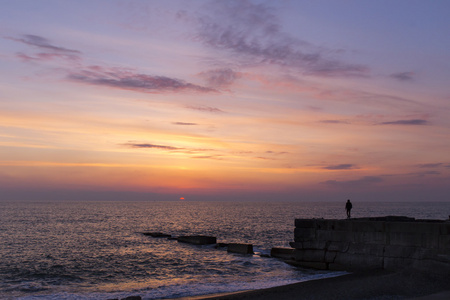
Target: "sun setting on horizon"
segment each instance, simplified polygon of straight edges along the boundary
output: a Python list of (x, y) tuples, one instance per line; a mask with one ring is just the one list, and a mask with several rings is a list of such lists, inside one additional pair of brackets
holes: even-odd
[(0, 201), (33, 197), (37, 199), (58, 198), (64, 192), (67, 198), (120, 192), (120, 197), (141, 197), (145, 199), (228, 199), (330, 201), (357, 197), (363, 201), (450, 201), (450, 92), (447, 81), (450, 76), (450, 22), (446, 13), (450, 7), (449, 2), (369, 1), (318, 1), (176, 1), (100, 1), (96, 2), (22, 1), (5, 3), (0, 14), (1, 33), (0, 150)]

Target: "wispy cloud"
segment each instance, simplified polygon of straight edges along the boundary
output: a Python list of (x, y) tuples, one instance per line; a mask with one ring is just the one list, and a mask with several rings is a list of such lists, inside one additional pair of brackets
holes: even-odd
[(323, 169), (332, 170), (345, 170), (358, 169), (356, 168), (358, 167), (353, 164), (340, 164), (336, 165), (331, 165), (323, 167)]
[(331, 124), (348, 124), (348, 122), (347, 121), (335, 120), (323, 120), (319, 121), (320, 123)]
[(428, 125), (429, 122), (427, 120), (421, 119), (412, 119), (410, 120), (400, 120), (385, 122), (379, 123), (382, 125)]
[(208, 85), (209, 86), (215, 88), (224, 88), (229, 86), (234, 83), (235, 80), (241, 77), (241, 75), (231, 69), (227, 68), (222, 68), (224, 69), (216, 69), (203, 72), (200, 73), (199, 76), (205, 79)]
[(270, 154), (279, 155), (287, 154), (290, 153), (285, 151), (279, 152), (269, 150), (264, 153)]
[(421, 177), (424, 177), (428, 175), (440, 175), (441, 173), (442, 172), (434, 171), (425, 171), (421, 172), (415, 172), (407, 174), (410, 175)]
[(58, 59), (75, 62), (79, 62), (81, 60), (80, 56), (76, 55), (69, 54), (63, 53), (39, 53), (32, 55), (25, 54), (21, 52), (17, 52), (16, 57), (17, 57), (24, 62), (33, 62), (46, 61), (50, 61)]
[(170, 150), (182, 150), (185, 148), (180, 148), (171, 146), (163, 145), (152, 144), (144, 143), (126, 143), (125, 146), (128, 146), (132, 148), (147, 148), (151, 149)]
[(216, 113), (224, 113), (224, 111), (220, 109), (215, 107), (203, 106), (202, 106), (189, 105), (185, 107), (189, 109), (196, 110), (205, 112)]
[(286, 67), (292, 67), (305, 74), (321, 76), (368, 76), (368, 67), (362, 65), (348, 63), (332, 57), (339, 51), (321, 49), (294, 37), (282, 31), (277, 16), (273, 13), (273, 9), (263, 4), (257, 4), (246, 1), (216, 1), (209, 15), (204, 15), (198, 18), (199, 30), (196, 38), (209, 47), (230, 52), (230, 54), (237, 55), (236, 60), (240, 59), (247, 64), (271, 64)]
[(429, 163), (425, 164), (418, 164), (417, 167), (422, 168), (436, 168), (444, 165), (442, 164), (444, 163)]
[(68, 54), (81, 54), (81, 52), (77, 50), (67, 48), (59, 46), (57, 46), (53, 44), (47, 39), (41, 36), (35, 35), (28, 34), (18, 37), (9, 37), (9, 39), (19, 42), (44, 50)]
[(329, 180), (321, 183), (323, 184), (346, 188), (350, 187), (359, 186), (365, 186), (379, 183), (383, 181), (382, 177), (376, 176), (365, 176), (361, 178), (354, 180), (345, 181)]
[(413, 72), (401, 72), (397, 73), (394, 73), (389, 76), (400, 81), (410, 81), (414, 79), (415, 75), (415, 73)]
[(182, 80), (161, 76), (155, 76), (144, 74), (136, 73), (130, 70), (119, 68), (106, 68), (99, 66), (91, 66), (79, 71), (73, 71), (66, 77), (70, 80), (92, 85), (105, 86), (122, 89), (153, 93), (169, 91), (175, 92), (180, 91), (191, 91), (205, 93), (218, 92), (214, 89), (185, 82)]
[(197, 123), (181, 122), (174, 122), (171, 124), (178, 125), (187, 126), (191, 126), (198, 125)]
[[(121, 144), (121, 146), (125, 146), (130, 148), (143, 149), (152, 149), (168, 151), (174, 153), (196, 154), (208, 152), (212, 152), (216, 151), (214, 149), (196, 148), (192, 148), (178, 147), (169, 145), (165, 145), (148, 143), (141, 143), (129, 142), (127, 143)], [(202, 155), (203, 159), (207, 156), (213, 156), (211, 155)], [(219, 155), (214, 155), (215, 158)]]

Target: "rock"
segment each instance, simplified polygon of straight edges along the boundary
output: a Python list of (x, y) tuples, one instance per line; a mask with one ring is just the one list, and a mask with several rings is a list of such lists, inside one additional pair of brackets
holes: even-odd
[(144, 232), (141, 234), (148, 236), (150, 236), (156, 238), (170, 238), (171, 236), (172, 235), (162, 233), (160, 232)]
[(120, 299), (123, 300), (142, 300), (142, 297), (140, 296), (129, 296), (125, 298)]
[(253, 254), (253, 248), (252, 244), (244, 244), (234, 243), (230, 243), (228, 246), (227, 250), (228, 252), (244, 254)]
[(177, 238), (178, 242), (187, 243), (197, 245), (201, 245), (216, 244), (217, 239), (215, 238), (217, 237), (208, 236), (204, 236), (198, 235), (200, 236), (181, 236)]

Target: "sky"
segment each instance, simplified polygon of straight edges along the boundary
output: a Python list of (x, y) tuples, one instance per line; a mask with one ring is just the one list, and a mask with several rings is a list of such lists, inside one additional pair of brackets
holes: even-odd
[(181, 198), (193, 200), (342, 201), (450, 201), (450, 1), (380, 0), (291, 0), (269, 1), (243, 0), (235, 1), (179, 0), (155, 1), (83, 0), (1, 1), (0, 23), (0, 200), (176, 200)]

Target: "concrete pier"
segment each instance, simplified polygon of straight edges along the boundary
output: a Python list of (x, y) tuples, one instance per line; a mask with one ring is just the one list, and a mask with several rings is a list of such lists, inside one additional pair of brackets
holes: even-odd
[(294, 249), (292, 257), (295, 263), (302, 266), (320, 269), (339, 270), (381, 269), (392, 270), (411, 268), (434, 273), (450, 274), (450, 222), (441, 220), (416, 220), (412, 218), (393, 216), (389, 217), (368, 218), (341, 220), (309, 219), (295, 219), (294, 242), (290, 244)]

